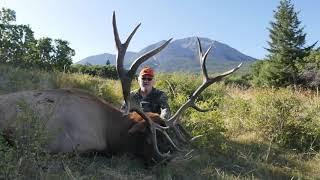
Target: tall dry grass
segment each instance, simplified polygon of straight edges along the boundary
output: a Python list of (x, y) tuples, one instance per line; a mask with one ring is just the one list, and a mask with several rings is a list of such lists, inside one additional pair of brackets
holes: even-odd
[[(215, 107), (213, 111), (206, 113), (201, 113), (189, 108), (183, 116), (183, 124), (193, 135), (204, 134), (202, 138), (190, 146), (195, 149), (194, 158), (186, 161), (174, 161), (147, 169), (138, 161), (128, 155), (122, 156), (107, 157), (95, 154), (87, 156), (75, 155), (58, 155), (42, 156), (47, 159), (44, 164), (32, 160), (28, 167), (35, 167), (38, 176), (33, 176), (34, 172), (27, 168), (24, 172), (19, 165), (21, 158), (12, 158), (17, 156), (14, 148), (9, 146), (1, 139), (0, 148), (0, 179), (5, 176), (1, 173), (10, 171), (19, 172), (18, 176), (9, 177), (13, 179), (30, 177), (37, 179), (168, 179), (319, 179), (320, 175), (319, 162), (319, 125), (320, 99), (316, 92), (308, 90), (246, 88), (234, 86), (226, 86), (221, 82), (207, 89), (198, 99), (198, 105), (204, 108)], [(50, 73), (38, 71), (29, 71), (0, 65), (0, 93), (8, 93), (22, 90), (56, 88), (79, 88), (84, 89), (118, 106), (122, 103), (121, 87), (119, 81), (98, 78), (80, 74)], [(159, 74), (156, 78), (157, 82), (156, 87), (163, 90), (168, 94), (169, 102), (174, 113), (202, 81), (198, 76), (182, 74)], [(297, 137), (309, 137), (296, 142), (286, 134), (296, 133)], [(294, 148), (295, 143), (304, 141), (306, 148)], [(31, 158), (33, 153), (42, 154), (30, 150), (27, 154)], [(138, 88), (135, 81), (132, 89)], [(269, 135), (277, 137), (271, 141)], [(29, 119), (35, 117), (30, 114)]]

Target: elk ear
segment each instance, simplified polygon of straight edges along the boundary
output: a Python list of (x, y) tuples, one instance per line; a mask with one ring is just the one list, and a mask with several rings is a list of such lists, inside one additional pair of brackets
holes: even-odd
[(133, 134), (139, 132), (144, 133), (146, 130), (147, 125), (146, 121), (143, 120), (143, 121), (138, 122), (133, 125), (128, 131), (128, 133), (132, 135)]

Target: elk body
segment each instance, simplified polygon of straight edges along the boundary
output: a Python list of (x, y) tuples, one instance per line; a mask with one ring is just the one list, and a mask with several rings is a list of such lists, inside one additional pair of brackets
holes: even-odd
[[(145, 131), (144, 121), (133, 113), (125, 115), (118, 109), (109, 104), (103, 100), (85, 91), (77, 89), (54, 89), (56, 90), (24, 91), (0, 96), (0, 127), (4, 130), (13, 128), (16, 123), (17, 116), (22, 113), (19, 105), (22, 101), (35, 112), (39, 112), (40, 119), (49, 132), (53, 137), (48, 144), (47, 149), (50, 153), (67, 152), (72, 152), (76, 151), (80, 153), (91, 151), (98, 151), (108, 153), (118, 153), (129, 152), (140, 156), (144, 158), (151, 157), (151, 151), (147, 152), (148, 149), (152, 150), (151, 140), (144, 131)], [(161, 123), (159, 116), (153, 116), (153, 119)]]
[[(195, 102), (200, 93), (206, 88), (215, 82), (219, 81), (224, 77), (236, 71), (241, 65), (231, 70), (213, 78), (208, 77), (205, 62), (211, 47), (203, 54), (199, 38), (198, 40), (200, 61), (203, 75), (203, 84), (191, 95), (189, 100), (168, 120), (162, 120), (159, 116), (152, 113), (144, 113), (136, 102), (131, 99), (130, 94), (131, 84), (139, 65), (165, 48), (170, 43), (171, 39), (162, 44), (161, 46), (152, 50), (137, 58), (128, 70), (123, 67), (124, 56), (131, 39), (140, 25), (135, 28), (124, 43), (121, 43), (116, 24), (115, 14), (113, 14), (113, 30), (115, 39), (115, 43), (118, 51), (117, 58), (117, 71), (121, 82), (124, 100), (127, 106), (126, 112), (123, 112), (99, 98), (87, 92), (77, 89), (65, 89), (43, 90), (25, 91), (8, 94), (0, 96), (0, 129), (4, 132), (9, 129), (16, 128), (14, 122), (19, 114), (19, 102), (23, 101), (35, 111), (39, 113), (42, 120), (46, 128), (53, 136), (47, 146), (47, 150), (52, 153), (63, 152), (71, 152), (76, 151), (80, 153), (91, 151), (97, 151), (109, 153), (133, 153), (148, 161), (153, 158), (161, 160), (172, 158), (172, 151), (181, 151), (167, 133), (166, 130), (172, 128), (179, 139), (184, 142), (188, 142), (193, 139), (182, 127), (179, 123), (181, 114), (189, 107), (195, 108), (197, 110), (203, 112), (209, 111), (210, 109), (204, 110), (196, 106)], [(163, 144), (159, 144), (159, 134), (156, 132), (160, 132), (162, 141), (165, 140), (170, 147), (163, 147)]]

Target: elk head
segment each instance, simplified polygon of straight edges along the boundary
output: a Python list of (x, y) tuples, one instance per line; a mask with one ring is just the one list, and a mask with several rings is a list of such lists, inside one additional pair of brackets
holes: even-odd
[(124, 115), (128, 115), (129, 113), (134, 111), (142, 117), (143, 121), (141, 121), (128, 131), (131, 132), (135, 132), (143, 130), (144, 133), (148, 133), (149, 138), (153, 147), (155, 154), (163, 159), (167, 159), (172, 158), (172, 151), (164, 152), (159, 150), (158, 143), (159, 136), (157, 136), (157, 132), (161, 132), (164, 136), (171, 146), (173, 150), (182, 151), (174, 142), (170, 137), (166, 131), (171, 128), (173, 129), (179, 139), (183, 142), (189, 142), (197, 138), (197, 137), (192, 138), (189, 133), (187, 133), (180, 124), (180, 116), (189, 106), (201, 112), (206, 112), (212, 109), (202, 109), (196, 106), (195, 102), (200, 93), (206, 88), (215, 82), (219, 81), (224, 77), (234, 72), (241, 67), (241, 63), (235, 68), (213, 78), (209, 78), (207, 71), (205, 62), (208, 54), (212, 47), (212, 44), (210, 47), (205, 53), (203, 53), (201, 45), (199, 38), (197, 38), (198, 43), (199, 47), (199, 53), (201, 65), (203, 76), (203, 83), (199, 87), (190, 97), (190, 99), (178, 109), (178, 111), (169, 119), (162, 123), (159, 121), (150, 120), (150, 116), (143, 112), (139, 105), (132, 98), (130, 95), (132, 81), (139, 66), (145, 61), (158, 53), (167, 46), (172, 39), (168, 40), (160, 46), (148, 52), (137, 58), (128, 70), (124, 68), (124, 57), (130, 41), (141, 24), (138, 24), (131, 33), (125, 42), (126, 43), (121, 43), (118, 32), (116, 22), (115, 13), (113, 13), (113, 29), (115, 42), (117, 50), (117, 56), (116, 60), (117, 64), (117, 71), (121, 82), (123, 95), (124, 100), (127, 106), (127, 108), (124, 113)]

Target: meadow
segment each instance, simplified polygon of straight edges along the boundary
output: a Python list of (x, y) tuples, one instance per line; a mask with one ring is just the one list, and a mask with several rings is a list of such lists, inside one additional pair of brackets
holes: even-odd
[[(161, 164), (147, 169), (137, 160), (129, 155), (108, 157), (95, 154), (88, 156), (84, 156), (77, 154), (63, 154), (49, 155), (41, 148), (49, 138), (38, 121), (37, 112), (32, 112), (27, 106), (23, 106), (23, 115), (18, 119), (29, 122), (34, 125), (27, 131), (23, 141), (16, 140), (16, 146), (9, 146), (0, 135), (0, 179), (195, 179), (320, 179), (320, 138), (320, 98), (318, 92), (305, 89), (279, 88), (249, 88), (230, 83), (221, 82), (213, 85), (206, 89), (198, 99), (197, 104), (203, 108), (215, 107), (212, 111), (205, 113), (198, 112), (189, 108), (183, 116), (183, 126), (195, 136), (201, 134), (205, 135), (191, 145), (195, 150), (193, 158), (188, 160), (173, 160), (166, 164)], [(0, 66), (0, 94), (15, 92), (23, 90), (61, 88), (78, 88), (87, 90), (120, 108), (122, 98), (120, 82), (116, 80), (104, 79), (83, 74), (49, 73), (42, 71), (32, 71), (6, 66)], [(169, 98), (170, 107), (174, 113), (187, 99), (189, 95), (202, 83), (201, 75), (191, 74), (174, 73), (172, 74), (159, 74), (156, 78), (156, 87), (166, 92)], [(134, 83), (132, 88), (136, 89), (138, 84)]]

